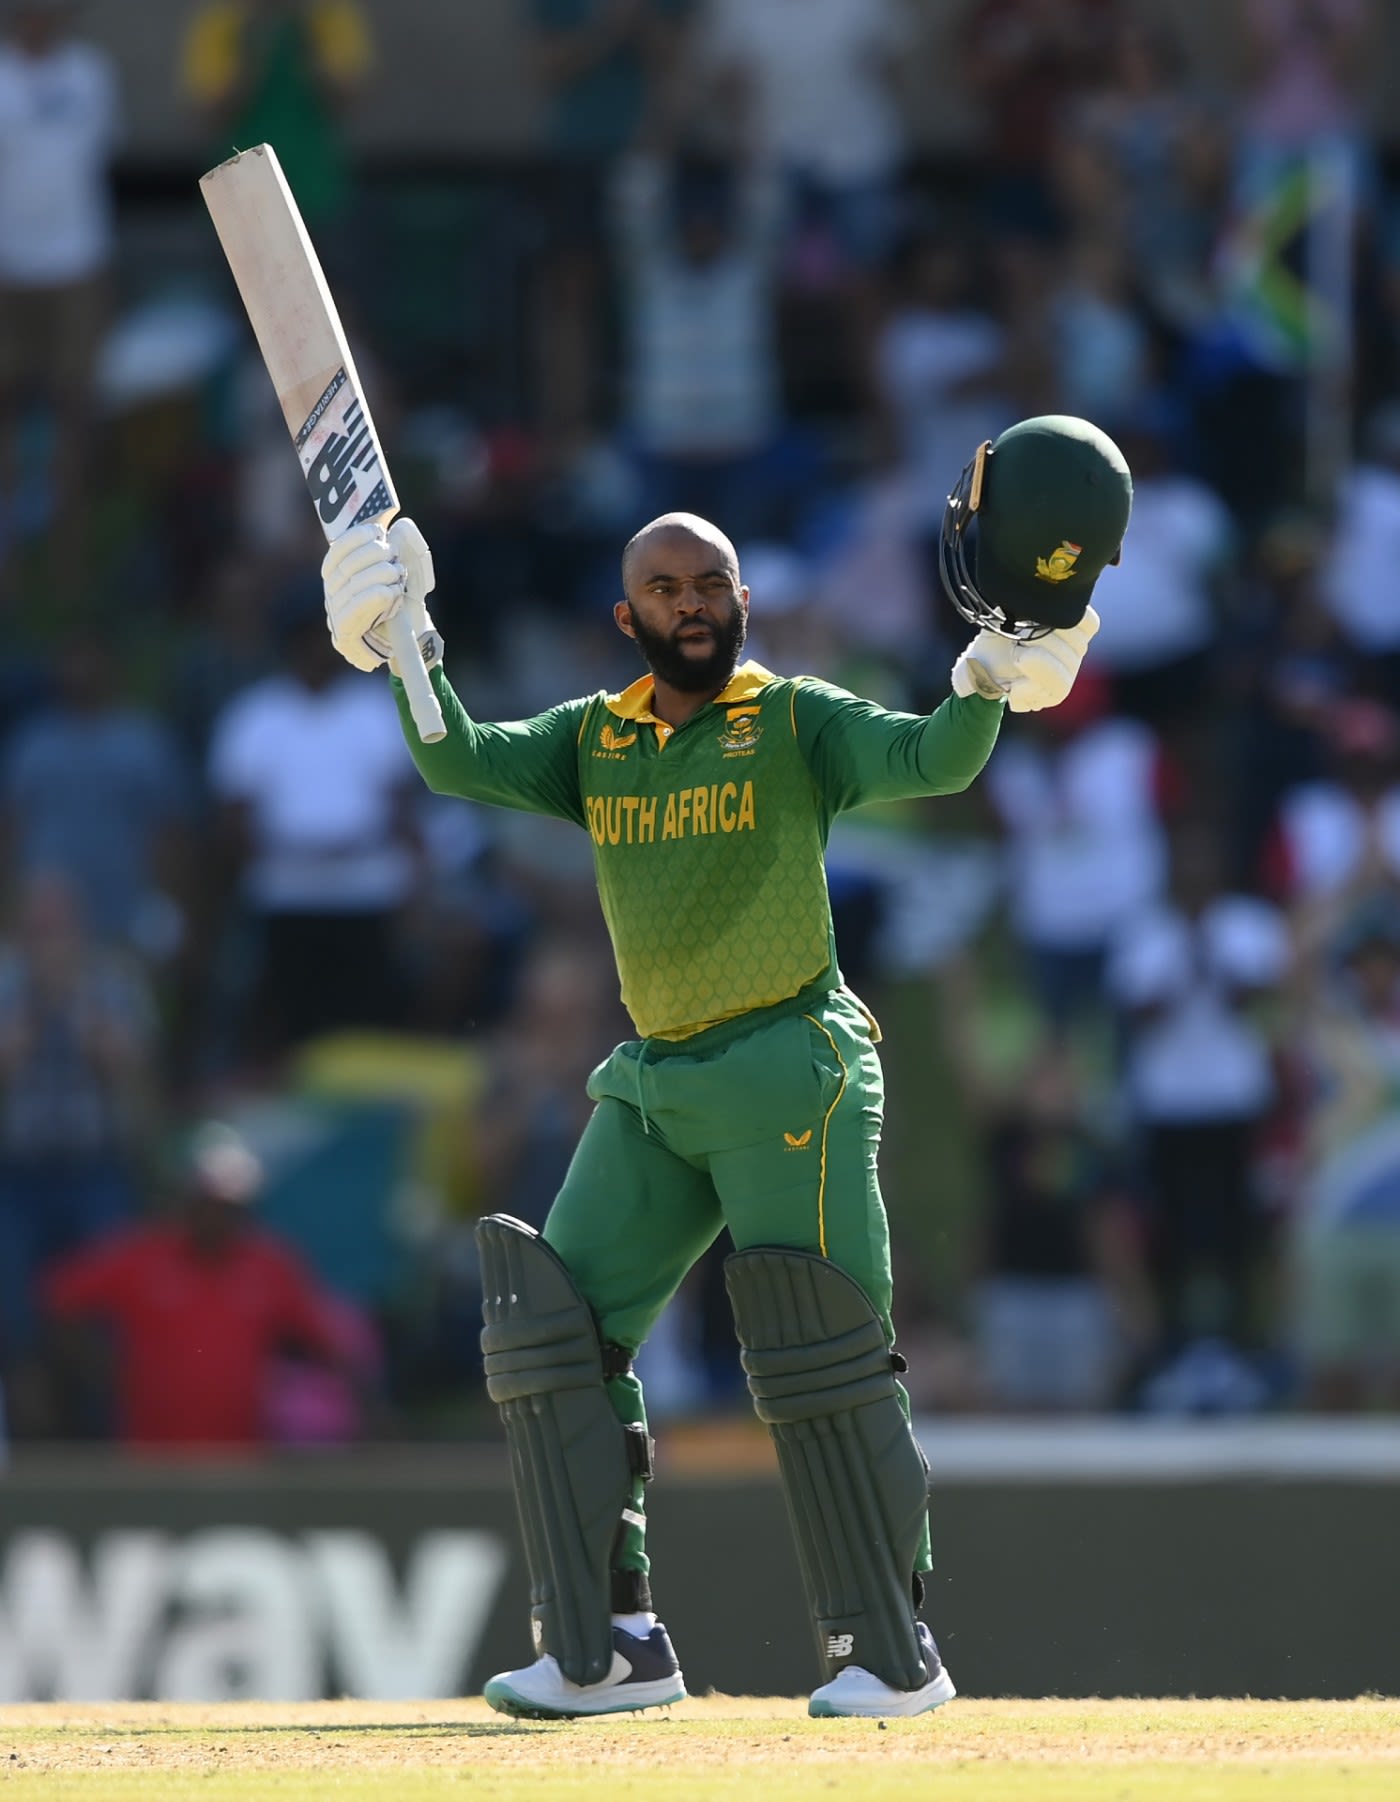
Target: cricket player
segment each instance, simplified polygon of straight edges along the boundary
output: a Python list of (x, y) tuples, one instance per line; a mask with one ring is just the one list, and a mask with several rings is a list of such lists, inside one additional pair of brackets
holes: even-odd
[(541, 1235), (503, 1213), (480, 1222), (486, 1383), (503, 1416), (531, 1582), (535, 1662), (489, 1680), (485, 1698), (507, 1715), (559, 1719), (663, 1706), (686, 1695), (676, 1654), (651, 1605), (644, 1498), (653, 1458), (633, 1357), (689, 1269), (726, 1225), (736, 1246), (725, 1272), (750, 1393), (775, 1442), (824, 1680), (810, 1699), (813, 1716), (919, 1715), (956, 1693), (918, 1608), (929, 1560), (926, 1463), (912, 1431), (893, 1338), (889, 1237), (875, 1168), (883, 1108), (877, 1025), (839, 972), (822, 860), (833, 816), (862, 803), (963, 791), (987, 762), (1004, 710), (1035, 711), (1065, 699), (1099, 619), (1088, 602), (1099, 573), (1118, 557), (1132, 499), (1129, 471), (1116, 445), (1087, 421), (1051, 416), (1022, 422), (979, 450), (949, 502), (943, 533), (944, 585), (978, 633), (952, 668), (952, 695), (927, 718), (889, 712), (817, 679), (777, 675), (742, 657), (749, 603), (732, 544), (713, 523), (679, 512), (651, 521), (625, 547), (616, 624), (640, 649), (647, 673), (621, 692), (574, 699), (526, 721), (484, 725), (469, 719), (441, 667), (442, 645), (424, 605), (434, 579), (429, 549), (412, 521), (353, 528), (330, 549), (323, 568), (329, 626), (338, 651), (364, 671), (392, 662), (383, 622), (406, 607), (448, 723), (444, 740), (423, 745), (395, 680), (407, 742), (433, 790), (560, 817), (588, 831), (625, 1002), (637, 1031), (593, 1072), (587, 1089), (595, 1107)]

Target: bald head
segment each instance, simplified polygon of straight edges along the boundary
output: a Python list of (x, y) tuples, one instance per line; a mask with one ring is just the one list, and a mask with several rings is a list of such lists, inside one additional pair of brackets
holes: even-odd
[(748, 594), (740, 582), (736, 552), (730, 540), (711, 523), (695, 515), (676, 512), (654, 519), (633, 537), (623, 553), (622, 572), (625, 596), (613, 609), (618, 629), (634, 640), (657, 681), (658, 693), (669, 690), (673, 708), (678, 695), (708, 697), (719, 692), (735, 670), (746, 633)]
[(713, 550), (721, 567), (727, 568), (738, 580), (738, 559), (733, 545), (726, 535), (710, 522), (696, 515), (684, 512), (671, 512), (658, 517), (641, 528), (624, 547), (621, 566), (624, 593), (630, 593), (632, 578), (640, 555), (647, 550), (658, 549), (669, 539), (697, 541)]

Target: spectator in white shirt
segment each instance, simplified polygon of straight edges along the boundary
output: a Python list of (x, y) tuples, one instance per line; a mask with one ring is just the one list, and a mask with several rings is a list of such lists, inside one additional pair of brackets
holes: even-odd
[(1033, 988), (1052, 1029), (1061, 1032), (1101, 1009), (1104, 954), (1121, 924), (1142, 914), (1166, 880), (1166, 845), (1158, 808), (1164, 773), (1157, 740), (1141, 723), (1104, 714), (1105, 685), (1085, 669), (1062, 707), (1028, 716), (1018, 732), (1005, 732), (985, 773), (992, 801), (1007, 835), (1007, 889), (1013, 929), (1025, 952)]
[(1396, 572), (1400, 565), (1400, 402), (1392, 402), (1379, 409), (1368, 424), (1366, 457), (1342, 477), (1337, 498), (1336, 518), (1323, 568), (1322, 598), (1348, 645), (1377, 676), (1392, 704), (1400, 703), (1400, 598), (1396, 590)]
[(1400, 720), (1380, 703), (1355, 696), (1334, 704), (1325, 715), (1323, 735), (1327, 768), (1320, 778), (1290, 787), (1280, 802), (1273, 859), (1277, 885), (1287, 898), (1311, 910), (1370, 885), (1400, 881)]
[(788, 304), (788, 367), (797, 390), (809, 386), (830, 405), (860, 408), (870, 403), (870, 369), (879, 292), (878, 272), (897, 240), (903, 203), (898, 179), (906, 156), (906, 129), (894, 83), (912, 48), (911, 14), (904, 0), (709, 0), (698, 30), (700, 50), (734, 104), (736, 140), (782, 174), (789, 216), (784, 273)]
[(906, 130), (894, 93), (894, 77), (911, 41), (910, 18), (901, 0), (709, 0), (700, 24), (701, 52), (737, 92), (744, 137), (753, 150), (775, 161), (789, 178), (799, 209), (811, 206), (848, 264), (864, 268), (880, 260), (892, 246), (896, 224), (895, 184), (906, 152)]
[(405, 1012), (396, 969), (395, 922), (414, 891), (418, 848), (410, 803), (418, 788), (388, 691), (345, 670), (327, 643), (319, 582), (286, 598), (281, 609), (286, 668), (236, 695), (215, 723), (209, 756), (209, 786), (223, 808), (226, 838), (238, 868), (245, 921), (252, 931), (256, 965), (250, 1049), (255, 1058), (272, 1058), (321, 1033), (352, 1027), (394, 1025)]
[[(1083, 232), (1073, 241), (1066, 254), (1064, 273), (1049, 304), (1060, 411), (1111, 424), (1144, 398), (1153, 374), (1151, 334), (1135, 292), (1135, 272), (1124, 244), (1105, 232)], [(1133, 465), (1135, 486), (1141, 476), (1137, 465)]]
[(73, 6), (66, 0), (22, 0), (5, 9), (5, 34), (0, 46), (0, 473), (6, 512), (0, 550), (21, 524), (30, 529), (45, 518), (43, 501), (17, 509), (15, 488), (20, 472), (20, 431), (25, 407), (38, 400), (52, 411), (55, 431), (51, 471), (54, 562), (52, 579), (66, 589), (81, 575), (87, 475), (92, 439), (94, 371), (106, 310), (106, 282), (114, 248), (108, 171), (118, 128), (118, 96), (114, 70), (103, 51), (70, 35)]
[(739, 538), (767, 535), (778, 523), (769, 513), (774, 463), (783, 424), (776, 331), (776, 271), (781, 209), (779, 189), (771, 177), (748, 166), (691, 157), (665, 159), (639, 154), (622, 165), (616, 193), (616, 217), (624, 268), (626, 427), (641, 464), (643, 495), (638, 512), (652, 516), (675, 508), (725, 520), (727, 530)]
[(937, 540), (948, 495), (958, 483), (970, 446), (995, 438), (1017, 417), (1006, 391), (1004, 329), (974, 298), (973, 273), (965, 238), (951, 229), (923, 229), (904, 246), (895, 268), (896, 301), (877, 337), (875, 361), (878, 394), (895, 455), (909, 487), (911, 512), (925, 538)]
[(1175, 466), (1165, 407), (1147, 403), (1115, 434), (1134, 473), (1133, 511), (1125, 537), (1121, 567), (1115, 572), (1113, 605), (1104, 607), (1094, 649), (1095, 665), (1113, 678), (1115, 706), (1161, 731), (1172, 731), (1196, 718), (1208, 692), (1221, 592), (1233, 551), (1233, 525), (1225, 505), (1211, 488)]
[(1287, 972), (1290, 950), (1286, 920), (1276, 908), (1249, 895), (1227, 891), (1222, 879), (1221, 848), (1213, 828), (1198, 820), (1184, 822), (1173, 835), (1170, 895), (1123, 921), (1108, 962), (1108, 989), (1123, 1015), (1128, 1035), (1124, 1079), (1126, 1107), (1139, 1139), (1151, 1221), (1151, 1252), (1166, 1352), (1202, 1337), (1225, 1337), (1239, 1343), (1249, 1332), (1251, 1283), (1260, 1265), (1261, 1217), (1255, 1194), (1254, 1159), (1258, 1130), (1275, 1096), (1271, 1042), (1251, 1014), (1251, 1003), (1278, 990)]

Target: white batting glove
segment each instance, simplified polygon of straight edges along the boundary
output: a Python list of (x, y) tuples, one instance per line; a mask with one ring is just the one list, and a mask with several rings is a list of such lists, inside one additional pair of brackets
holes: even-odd
[(442, 643), (424, 604), (435, 583), (430, 549), (414, 521), (400, 518), (389, 530), (371, 522), (352, 527), (330, 547), (321, 565), (328, 627), (336, 650), (356, 668), (371, 672), (387, 662), (397, 675), (384, 625), (401, 610), (406, 608), (426, 666), (441, 662)]
[[(435, 575), (431, 551), (421, 531), (411, 518), (398, 518), (387, 532), (389, 545), (404, 572), (404, 603), (424, 664), (430, 669), (442, 661), (443, 641), (426, 609), (426, 597), (435, 588)], [(402, 675), (391, 656), (390, 667), (393, 674)]]
[(1021, 714), (1058, 705), (1068, 696), (1092, 636), (1099, 630), (1100, 618), (1090, 605), (1078, 624), (1029, 641), (1015, 641), (984, 628), (966, 649), (952, 668), (953, 691), (964, 699), (975, 693), (992, 700), (1005, 699), (1011, 711)]

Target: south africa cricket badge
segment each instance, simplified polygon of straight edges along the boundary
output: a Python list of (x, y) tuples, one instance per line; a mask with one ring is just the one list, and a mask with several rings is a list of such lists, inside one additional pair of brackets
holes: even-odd
[(718, 741), (725, 750), (737, 753), (750, 752), (755, 748), (762, 733), (762, 728), (758, 721), (756, 708), (728, 709), (726, 726), (718, 736)]

